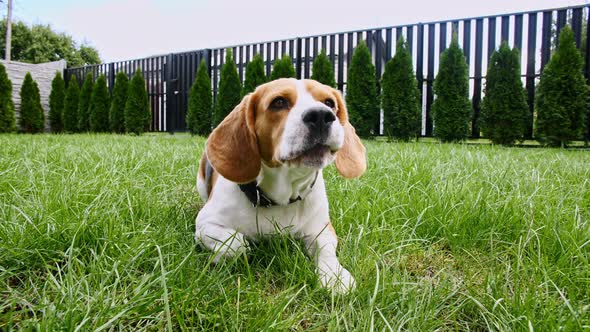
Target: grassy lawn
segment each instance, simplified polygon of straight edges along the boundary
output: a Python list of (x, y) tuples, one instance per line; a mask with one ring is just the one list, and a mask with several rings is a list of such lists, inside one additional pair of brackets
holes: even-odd
[(340, 238), (339, 254), (341, 261), (357, 279), (357, 290), (347, 296), (334, 296), (320, 288), (312, 267), (298, 240), (286, 237), (273, 237), (254, 245), (248, 257), (213, 265), (208, 252), (194, 245), (194, 219), (202, 204), (195, 190), (196, 166), (205, 140), (184, 135), (109, 136), (91, 135), (57, 136), (0, 135), (0, 331), (15, 328), (50, 330), (152, 330), (197, 328), (228, 330), (389, 330), (406, 329), (418, 331), (438, 330), (578, 330), (590, 328), (590, 152), (553, 149), (502, 148), (484, 145), (366, 142), (370, 169), (360, 180), (344, 181), (331, 166), (325, 173), (333, 223)]

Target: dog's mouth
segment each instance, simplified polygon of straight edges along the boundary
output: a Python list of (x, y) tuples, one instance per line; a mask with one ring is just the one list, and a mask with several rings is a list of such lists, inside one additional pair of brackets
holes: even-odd
[(328, 165), (332, 161), (337, 150), (334, 150), (330, 147), (326, 145), (322, 144), (317, 144), (300, 152), (292, 154), (287, 158), (282, 161), (287, 162), (292, 164), (301, 165), (313, 168), (322, 168)]

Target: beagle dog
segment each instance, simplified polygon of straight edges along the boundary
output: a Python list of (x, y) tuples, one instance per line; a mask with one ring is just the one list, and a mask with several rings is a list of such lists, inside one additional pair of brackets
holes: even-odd
[(348, 115), (340, 91), (312, 80), (279, 79), (260, 86), (252, 93), (244, 97), (240, 104), (215, 128), (209, 137), (200, 164), (197, 180), (197, 188), (205, 203), (196, 218), (196, 241), (215, 253), (214, 262), (218, 262), (222, 257), (238, 255), (247, 249), (247, 241), (269, 234), (288, 233), (302, 239), (309, 254), (316, 264), (316, 270), (322, 285), (339, 293), (347, 292), (355, 287), (354, 277), (339, 263), (336, 255), (337, 237), (330, 221), (328, 205), (322, 169), (334, 161), (337, 170), (345, 178), (361, 177), (366, 168), (365, 148), (348, 120)]

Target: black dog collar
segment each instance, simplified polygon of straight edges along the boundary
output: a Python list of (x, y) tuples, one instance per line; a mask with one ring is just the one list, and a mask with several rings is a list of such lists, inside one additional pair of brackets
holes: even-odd
[[(267, 208), (273, 206), (279, 205), (267, 196), (258, 185), (256, 181), (254, 181), (244, 184), (238, 184), (239, 188), (243, 192), (254, 207), (258, 207), (258, 206)], [(316, 172), (315, 178), (311, 185), (310, 184), (308, 194), (316, 183), (319, 172)], [(298, 197), (294, 199), (290, 199), (289, 204), (296, 202), (305, 198), (305, 197), (298, 196)]]

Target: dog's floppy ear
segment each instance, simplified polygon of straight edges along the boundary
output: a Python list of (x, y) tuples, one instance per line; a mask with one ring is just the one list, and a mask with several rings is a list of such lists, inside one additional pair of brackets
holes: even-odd
[(337, 116), (344, 130), (344, 142), (342, 147), (336, 154), (335, 165), (339, 173), (346, 178), (354, 178), (359, 177), (366, 171), (366, 150), (352, 125), (350, 124), (346, 107), (342, 97), (339, 91), (335, 90), (338, 106)]
[(240, 104), (234, 108), (230, 114), (215, 128), (209, 137), (206, 146), (206, 151), (208, 159), (215, 170), (225, 178), (233, 182), (240, 183), (247, 183), (255, 180), (259, 173), (261, 168), (261, 159), (257, 140), (254, 129), (254, 102), (251, 94), (244, 97)]

